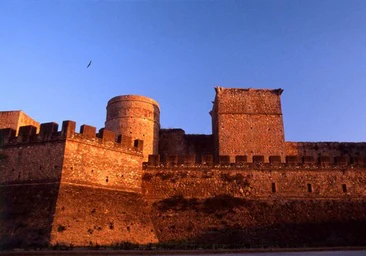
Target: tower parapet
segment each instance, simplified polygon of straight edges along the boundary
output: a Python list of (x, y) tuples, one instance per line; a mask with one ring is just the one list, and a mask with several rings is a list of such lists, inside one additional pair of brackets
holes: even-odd
[(125, 95), (112, 98), (108, 103), (107, 108), (107, 115), (105, 125), (106, 129), (110, 130), (116, 133), (117, 137), (119, 135), (132, 137), (133, 140), (143, 140), (144, 142), (143, 148), (144, 160), (147, 162), (148, 154), (158, 154), (158, 148), (160, 124), (160, 111), (158, 103), (154, 100), (147, 97), (135, 95)]

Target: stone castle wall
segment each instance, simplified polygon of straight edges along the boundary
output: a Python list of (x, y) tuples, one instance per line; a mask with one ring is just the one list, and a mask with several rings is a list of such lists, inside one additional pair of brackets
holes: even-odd
[(129, 138), (119, 141), (115, 141), (115, 134), (110, 131), (101, 129), (97, 135), (95, 127), (85, 125), (81, 126), (80, 133), (75, 133), (75, 122), (69, 121), (64, 121), (62, 130), (58, 132), (58, 125), (54, 123), (41, 124), (40, 133), (36, 133), (36, 128), (32, 126), (26, 126), (21, 128), (18, 136), (14, 136), (15, 131), (10, 129), (1, 130), (2, 140), (0, 170), (4, 174), (0, 176), (0, 183), (26, 183), (49, 182), (62, 182), (107, 187), (126, 191), (141, 192), (142, 141), (138, 140), (134, 142)]
[[(183, 129), (160, 129), (159, 119), (160, 111), (157, 102), (145, 97), (129, 95), (116, 97), (110, 100), (107, 107), (106, 129), (97, 130), (94, 126), (82, 125), (79, 132), (75, 132), (76, 124), (72, 121), (64, 121), (60, 131), (56, 123), (37, 124), (18, 111), (0, 114), (0, 153), (0, 213), (5, 218), (0, 218), (0, 246), (23, 247), (33, 244), (50, 245), (60, 244), (77, 246), (100, 245), (111, 245), (126, 242), (140, 244), (167, 242), (214, 244), (218, 243), (239, 244), (250, 247), (281, 246), (365, 245), (366, 232), (365, 198), (366, 194), (366, 143), (306, 142), (285, 142), (284, 138), (280, 97), (282, 90), (228, 89), (218, 88), (212, 112), (213, 135), (185, 134)], [(17, 124), (27, 124), (19, 128)]]
[(361, 198), (366, 196), (366, 189), (364, 185), (366, 181), (366, 168), (364, 164), (353, 165), (346, 163), (330, 164), (329, 161), (321, 163), (311, 161), (306, 163), (302, 162), (294, 163), (253, 163), (225, 164), (213, 165), (209, 163), (197, 164), (193, 163), (177, 164), (172, 162), (158, 163), (154, 162), (146, 163), (143, 176), (142, 192), (148, 198), (161, 199), (179, 196), (187, 198), (205, 198), (226, 195), (234, 197), (250, 199), (274, 199), (278, 198), (299, 199), (339, 198), (346, 200), (350, 198)]
[(213, 139), (212, 135), (194, 134), (185, 134), (184, 130), (180, 129), (160, 129), (159, 138), (159, 153), (162, 157), (169, 155), (198, 155), (196, 156), (212, 155), (214, 152), (213, 143)]
[(50, 235), (50, 244), (61, 244), (68, 245), (71, 243), (77, 246), (113, 245), (126, 242), (137, 244), (141, 244), (154, 243), (158, 242), (153, 224), (151, 218), (151, 209), (147, 203), (140, 194), (132, 193), (127, 193), (116, 189), (82, 186), (64, 183), (61, 183), (55, 207), (55, 212)]
[(216, 157), (219, 155), (229, 155), (234, 160), (235, 155), (241, 154), (250, 156), (257, 155), (264, 155), (266, 163), (270, 155), (280, 155), (284, 160), (285, 153), (283, 122), (280, 98), (282, 90), (231, 89), (227, 89), (219, 87), (216, 90), (216, 95), (212, 111), (211, 111), (215, 151)]
[(333, 159), (336, 157), (341, 156), (350, 159), (354, 158), (355, 159), (357, 158), (363, 161), (366, 161), (366, 143), (346, 142), (286, 142), (286, 151), (288, 155), (313, 156), (311, 157), (317, 158), (320, 156), (327, 156)]

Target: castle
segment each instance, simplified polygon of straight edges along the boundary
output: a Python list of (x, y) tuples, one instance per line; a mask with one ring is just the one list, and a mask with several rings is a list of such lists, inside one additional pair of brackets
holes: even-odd
[(60, 244), (77, 246), (100, 245), (109, 246), (124, 242), (139, 244), (174, 242), (208, 244), (240, 244), (248, 247), (289, 246), (318, 246), (366, 245), (366, 143), (324, 142), (285, 142), (281, 104), (282, 89), (240, 89), (216, 87), (216, 94), (210, 114), (212, 119), (212, 135), (187, 134), (181, 129), (161, 129), (160, 124), (160, 109), (157, 102), (147, 97), (134, 95), (117, 96), (108, 101), (105, 127), (97, 131), (94, 126), (82, 125), (77, 133), (75, 121), (64, 121), (60, 130), (57, 123), (39, 123), (20, 111), (0, 111), (0, 248), (14, 248), (34, 245), (45, 246)]

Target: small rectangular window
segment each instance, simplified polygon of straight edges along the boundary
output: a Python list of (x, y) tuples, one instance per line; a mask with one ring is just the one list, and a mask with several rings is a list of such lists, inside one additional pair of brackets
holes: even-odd
[(137, 148), (139, 144), (138, 140), (135, 140), (134, 143), (134, 147)]
[(272, 183), (272, 192), (275, 193), (276, 193), (276, 184), (274, 183)]
[(307, 186), (308, 192), (310, 192), (311, 194), (312, 190), (312, 184), (309, 184), (308, 182)]
[(345, 194), (347, 191), (347, 185), (346, 184), (342, 184), (342, 189)]

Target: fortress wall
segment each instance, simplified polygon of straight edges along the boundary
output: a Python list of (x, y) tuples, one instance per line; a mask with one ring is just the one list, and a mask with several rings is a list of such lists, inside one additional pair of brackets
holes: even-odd
[(62, 176), (62, 182), (69, 182), (77, 184), (83, 184), (99, 186), (117, 189), (121, 189), (128, 191), (139, 192), (141, 189), (141, 177), (142, 153), (137, 151), (133, 148), (129, 150), (116, 146), (114, 142), (108, 143), (102, 143), (96, 138), (89, 139), (75, 134), (73, 137), (67, 139), (64, 156), (64, 166)]
[(8, 129), (0, 130), (0, 157), (1, 170), (5, 175), (0, 176), (0, 182), (5, 183), (43, 182), (59, 181), (110, 187), (136, 192), (141, 190), (142, 141), (125, 138), (119, 142), (115, 142), (115, 134), (102, 128), (97, 135), (95, 127), (84, 125), (80, 127), (80, 133), (75, 133), (75, 121), (64, 121), (61, 132), (57, 131), (58, 127), (57, 123), (46, 123), (41, 125), (40, 133), (36, 134), (36, 126), (24, 126), (19, 129), (19, 136), (14, 136), (15, 131)]
[(159, 134), (159, 154), (162, 155), (181, 155), (186, 154), (186, 146), (185, 131), (182, 129), (160, 129)]
[(159, 138), (159, 153), (161, 156), (174, 155), (211, 155), (214, 153), (213, 144), (213, 139), (212, 135), (194, 134), (185, 134), (184, 130), (180, 129), (160, 129)]
[(50, 243), (50, 236), (59, 188), (59, 183), (48, 183), (36, 184), (14, 184), (0, 185), (0, 212), (1, 216), (0, 221), (0, 250), (10, 249), (14, 248), (45, 247)]
[(0, 161), (0, 183), (13, 183), (36, 182), (52, 182), (60, 180), (63, 161), (63, 154), (65, 146), (65, 141), (47, 141), (49, 142), (22, 143), (0, 147), (0, 153), (3, 157)]
[(217, 196), (203, 199), (193, 198), (174, 197), (155, 201), (152, 212), (155, 229), (160, 242), (174, 242), (186, 244), (194, 243), (207, 246), (211, 249), (215, 249), (217, 244), (229, 244), (231, 248), (257, 248), (280, 247), (284, 248), (293, 247), (316, 247), (363, 246), (366, 242), (366, 200), (334, 200), (330, 199), (308, 200), (285, 199), (263, 200), (236, 198), (229, 196)]
[(139, 244), (144, 244), (157, 242), (154, 227), (151, 220), (151, 209), (141, 196), (135, 193), (128, 193), (109, 189), (85, 187), (81, 186), (66, 184), (61, 184), (57, 201), (50, 239), (50, 244), (63, 244), (67, 245), (72, 244), (75, 246), (102, 245), (106, 246), (121, 243), (127, 242)]
[(18, 131), (21, 126), (31, 125), (36, 127), (37, 131), (39, 131), (40, 125), (39, 123), (21, 111), (0, 111), (0, 129), (6, 128), (10, 128), (15, 130), (17, 136), (18, 132)]
[(289, 167), (284, 169), (279, 169), (275, 167), (267, 168), (259, 168), (254, 166), (243, 168), (236, 168), (228, 167), (219, 168), (169, 167), (145, 168), (143, 175), (142, 192), (148, 198), (162, 199), (177, 196), (181, 196), (189, 198), (207, 198), (222, 195), (229, 195), (235, 197), (252, 199), (255, 198), (267, 199), (282, 198), (299, 198), (304, 199), (341, 198), (345, 200), (351, 198), (366, 197), (366, 189), (364, 185), (366, 181), (366, 172), (364, 168), (341, 168), (337, 169), (327, 168), (316, 168), (310, 165), (298, 169)]
[[(199, 156), (212, 155), (214, 154), (213, 143), (213, 139), (212, 135), (196, 134), (187, 134), (186, 137), (186, 142), (187, 148), (186, 155), (195, 155)], [(197, 160), (200, 161), (200, 159)]]
[(328, 156), (333, 157), (340, 156), (355, 157), (359, 157), (363, 159), (366, 158), (366, 143), (362, 142), (363, 143), (349, 142), (286, 142), (286, 151), (288, 155), (292, 155), (311, 156), (315, 157), (322, 156)]

